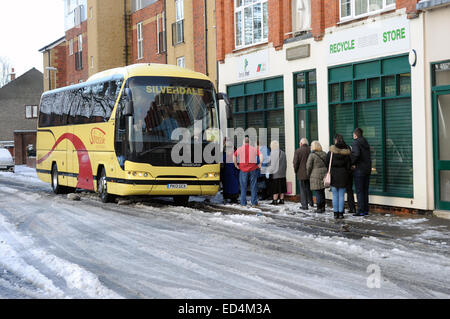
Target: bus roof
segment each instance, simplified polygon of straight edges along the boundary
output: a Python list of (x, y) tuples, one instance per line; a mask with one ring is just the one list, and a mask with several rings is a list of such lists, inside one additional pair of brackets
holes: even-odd
[(150, 63), (142, 63), (106, 70), (93, 75), (85, 82), (68, 86), (55, 89), (50, 91), (44, 92), (44, 95), (56, 93), (62, 91), (75, 89), (83, 87), (89, 84), (94, 84), (112, 80), (116, 80), (122, 78), (127, 78), (137, 76), (156, 76), (179, 77), (199, 79), (211, 81), (206, 75), (184, 68), (173, 65)]
[(89, 81), (107, 77), (117, 75), (119, 74), (125, 77), (144, 76), (159, 76), (178, 77), (182, 77), (199, 79), (210, 80), (207, 76), (201, 73), (197, 72), (184, 68), (173, 65), (152, 63), (142, 63), (140, 64), (135, 64), (124, 67), (103, 71), (91, 76), (88, 80)]

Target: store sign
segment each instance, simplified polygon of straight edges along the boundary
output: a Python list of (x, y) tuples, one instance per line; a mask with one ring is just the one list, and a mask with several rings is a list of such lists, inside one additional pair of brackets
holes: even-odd
[(331, 65), (360, 60), (377, 56), (398, 53), (410, 52), (410, 33), (409, 22), (405, 16), (373, 22), (360, 26), (351, 28), (336, 32), (328, 36), (327, 49), (327, 55), (328, 65)]
[(247, 79), (267, 75), (269, 72), (269, 57), (268, 50), (262, 50), (253, 53), (241, 56), (237, 64), (237, 76), (239, 80)]

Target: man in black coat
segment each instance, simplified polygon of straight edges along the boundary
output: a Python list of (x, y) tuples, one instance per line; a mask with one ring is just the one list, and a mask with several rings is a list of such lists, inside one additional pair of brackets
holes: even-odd
[(364, 216), (369, 214), (369, 188), (371, 169), (371, 160), (370, 145), (364, 137), (362, 128), (356, 128), (353, 133), (354, 142), (353, 140), (351, 157), (352, 163), (355, 167), (354, 176), (357, 198), (358, 210), (353, 216)]

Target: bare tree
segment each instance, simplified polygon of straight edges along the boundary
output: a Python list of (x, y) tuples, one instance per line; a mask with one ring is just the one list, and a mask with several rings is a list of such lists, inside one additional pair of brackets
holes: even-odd
[(11, 65), (10, 61), (7, 58), (3, 57), (0, 56), (0, 88), (9, 82), (9, 77), (11, 69)]

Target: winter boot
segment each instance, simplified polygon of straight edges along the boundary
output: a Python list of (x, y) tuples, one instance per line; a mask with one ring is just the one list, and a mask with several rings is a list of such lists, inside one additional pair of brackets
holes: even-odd
[(344, 212), (340, 212), (338, 218), (343, 219), (344, 219)]
[(334, 219), (338, 219), (339, 217), (339, 213), (338, 212), (334, 212)]
[(280, 199), (278, 202), (278, 205), (284, 205), (284, 199)]
[(278, 204), (277, 200), (272, 200), (271, 205), (278, 205)]

